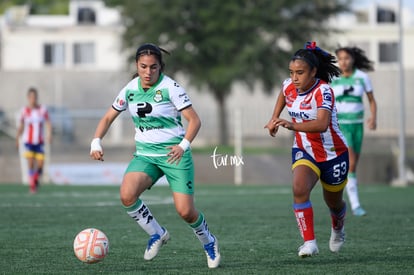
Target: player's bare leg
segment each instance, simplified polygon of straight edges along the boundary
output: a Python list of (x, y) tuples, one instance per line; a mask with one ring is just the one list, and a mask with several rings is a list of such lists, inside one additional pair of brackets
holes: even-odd
[(141, 194), (152, 185), (152, 179), (147, 174), (140, 172), (129, 172), (125, 174), (120, 190), (120, 195), (121, 201), (127, 211), (128, 215), (135, 220), (140, 227), (150, 236), (144, 255), (144, 260), (152, 260), (158, 253), (162, 245), (166, 243), (170, 238), (167, 230), (161, 227), (149, 209), (142, 200), (139, 199)]

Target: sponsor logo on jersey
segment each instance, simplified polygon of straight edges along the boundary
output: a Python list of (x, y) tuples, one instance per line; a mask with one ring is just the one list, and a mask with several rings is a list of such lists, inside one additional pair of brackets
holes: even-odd
[(183, 103), (186, 103), (190, 101), (190, 100), (186, 93), (181, 93), (179, 96), (179, 98), (183, 98)]
[(160, 103), (163, 99), (162, 92), (159, 90), (155, 92), (155, 96), (154, 96), (153, 100), (158, 103), (159, 101)]
[(309, 114), (306, 112), (301, 111), (301, 112), (288, 111), (289, 115), (294, 118), (303, 119), (310, 119), (310, 114)]
[(165, 127), (161, 125), (159, 126), (139, 126), (139, 128), (141, 132), (153, 130), (157, 130), (164, 129)]

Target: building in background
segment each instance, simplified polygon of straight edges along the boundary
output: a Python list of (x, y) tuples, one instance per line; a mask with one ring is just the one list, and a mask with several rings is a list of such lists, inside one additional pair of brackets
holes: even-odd
[[(39, 89), (42, 102), (55, 106), (69, 109), (74, 116), (75, 141), (87, 142), (91, 135), (89, 127), (96, 124), (95, 117), (99, 117), (99, 111), (108, 107), (113, 99), (133, 73), (133, 69), (127, 61), (127, 52), (122, 47), (122, 36), (123, 28), (119, 9), (106, 7), (102, 0), (71, 0), (68, 15), (31, 15), (27, 6), (14, 7), (8, 10), (0, 20), (0, 90), (5, 96), (0, 104), (7, 114), (17, 110), (29, 86), (35, 86)], [(369, 57), (375, 62), (375, 72), (370, 73), (378, 106), (378, 131), (367, 131), (366, 136), (396, 137), (398, 133), (398, 47), (398, 17), (397, 0), (394, 5), (375, 4), (373, 0), (368, 5), (356, 6), (352, 13), (338, 16), (331, 22), (343, 32), (330, 35), (328, 40), (318, 44), (337, 45), (355, 45), (364, 49)], [(267, 138), (262, 128), (274, 107), (278, 86), (270, 96), (264, 94), (258, 87), (254, 93), (249, 93), (246, 87), (235, 84), (233, 92), (228, 99), (229, 126), (234, 127), (234, 111), (238, 109), (242, 111), (243, 131), (244, 137), (256, 144), (255, 140)], [(187, 86), (184, 78), (177, 77), (187, 89), (196, 108), (203, 120), (203, 126), (197, 140), (200, 144), (213, 143), (217, 140), (218, 122), (215, 101), (210, 94), (197, 92), (194, 88)], [(406, 75), (406, 87), (412, 87), (414, 83), (414, 57), (410, 47), (414, 41), (414, 28), (411, 10), (404, 9), (404, 63)], [(414, 117), (414, 94), (406, 92), (407, 117)], [(414, 136), (414, 125), (407, 119), (407, 135)], [(288, 131), (281, 131), (282, 136), (290, 137)], [(120, 141), (123, 131), (114, 139)]]
[[(399, 119), (399, 92), (400, 86), (399, 79), (399, 13), (398, 0), (393, 1), (382, 1), (378, 4), (373, 1), (361, 6), (356, 6), (352, 13), (339, 16), (331, 22), (343, 32), (333, 36), (333, 42), (341, 46), (357, 46), (365, 50), (368, 57), (374, 61), (375, 72), (369, 73), (373, 83), (373, 87), (378, 106), (378, 127), (377, 131), (366, 131), (366, 136), (383, 136), (394, 137), (398, 135)], [(414, 86), (414, 53), (411, 46), (414, 42), (414, 21), (413, 10), (403, 6), (402, 18), (403, 34), (403, 63), (405, 75), (405, 87), (408, 88)], [(407, 118), (414, 116), (414, 95), (408, 90), (405, 91), (406, 113)], [(414, 137), (414, 124), (407, 119), (406, 122), (406, 131), (408, 136)]]
[(1, 52), (1, 70), (6, 71), (34, 71), (52, 69), (105, 71), (118, 71), (124, 68), (126, 57), (122, 55), (121, 42), (122, 27), (119, 10), (105, 7), (102, 1), (91, 0), (93, 1), (70, 1), (69, 15), (29, 15), (30, 5), (12, 7), (4, 14), (1, 26), (2, 47)]
[[(50, 112), (54, 114), (53, 120), (54, 126), (62, 135), (65, 141), (72, 140), (84, 141), (86, 137), (90, 137), (89, 126), (90, 120), (101, 115), (93, 109), (106, 108), (126, 78), (126, 51), (122, 49), (122, 34), (124, 28), (121, 21), (121, 15), (119, 9), (106, 7), (102, 0), (71, 0), (69, 4), (69, 13), (65, 15), (33, 15), (29, 13), (30, 5), (15, 6), (8, 9), (0, 19), (0, 89), (3, 96), (0, 107), (8, 116), (11, 122), (16, 111), (20, 108), (28, 88), (33, 86), (38, 89), (41, 102), (49, 106)], [(68, 133), (72, 128), (75, 132), (72, 139)], [(72, 125), (69, 130), (67, 125)]]

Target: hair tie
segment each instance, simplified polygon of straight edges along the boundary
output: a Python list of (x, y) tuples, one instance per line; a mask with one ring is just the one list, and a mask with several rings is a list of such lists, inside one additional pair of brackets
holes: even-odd
[(308, 50), (312, 50), (313, 52), (313, 50), (321, 52), (322, 54), (326, 56), (330, 54), (326, 52), (317, 46), (315, 41), (309, 42), (309, 41), (305, 43), (305, 47), (304, 48)]

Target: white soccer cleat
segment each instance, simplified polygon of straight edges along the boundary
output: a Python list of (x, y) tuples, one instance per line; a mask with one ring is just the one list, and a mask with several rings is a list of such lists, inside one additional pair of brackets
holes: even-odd
[(302, 257), (302, 258), (306, 257), (310, 257), (318, 254), (319, 252), (316, 240), (312, 240), (310, 241), (306, 241), (303, 245), (299, 247), (298, 252), (298, 256)]
[(216, 268), (219, 266), (221, 257), (220, 254), (218, 244), (218, 242), (215, 236), (213, 236), (214, 240), (214, 241), (208, 244), (204, 245), (204, 248), (207, 258), (208, 267), (211, 268)]
[(331, 229), (331, 234), (329, 243), (329, 247), (331, 251), (335, 253), (339, 252), (345, 241), (345, 234), (344, 227), (341, 227), (343, 228), (339, 230)]
[(156, 257), (162, 245), (166, 244), (167, 242), (170, 238), (168, 231), (164, 228), (163, 227), (164, 232), (161, 237), (159, 234), (155, 234), (151, 236), (144, 254), (144, 259), (147, 260), (151, 260), (155, 257)]

